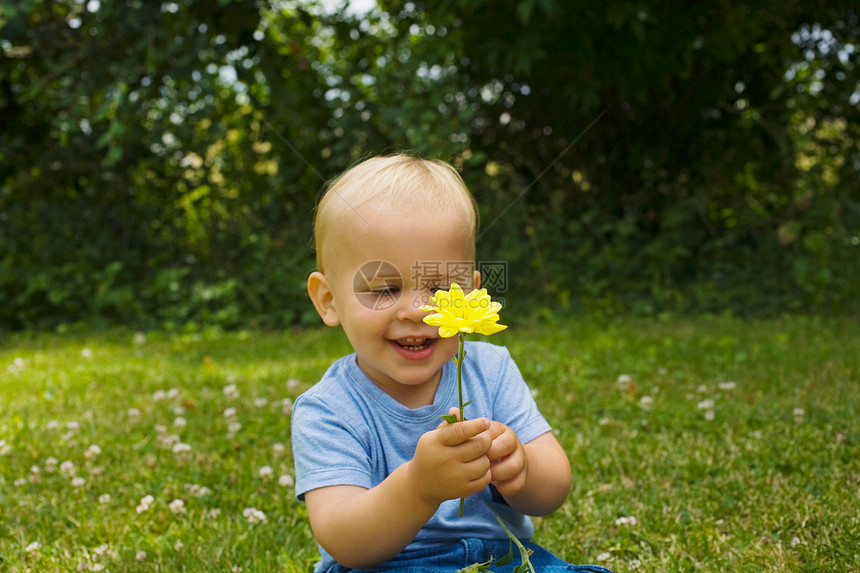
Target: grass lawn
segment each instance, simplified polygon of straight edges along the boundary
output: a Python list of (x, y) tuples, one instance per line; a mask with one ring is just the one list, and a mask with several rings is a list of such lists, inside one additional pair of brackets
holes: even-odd
[[(571, 458), (575, 483), (568, 502), (554, 515), (536, 520), (537, 540), (572, 562), (599, 562), (616, 571), (860, 571), (860, 326), (857, 322), (800, 318), (750, 322), (729, 318), (654, 320), (572, 321), (512, 328), (487, 340), (508, 346)], [(319, 378), (330, 362), (350, 349), (340, 331), (314, 329), (281, 333), (208, 331), (185, 334), (125, 332), (16, 335), (0, 340), (0, 571), (308, 571), (317, 553), (302, 504), (294, 500), (290, 446), (291, 401)]]

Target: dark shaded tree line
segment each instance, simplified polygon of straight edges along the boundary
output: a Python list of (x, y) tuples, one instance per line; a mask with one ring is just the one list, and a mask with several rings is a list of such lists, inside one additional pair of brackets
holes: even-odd
[(860, 297), (860, 183), (856, 9), (848, 2), (557, 2), (550, 0), (383, 3), (369, 14), (327, 13), (318, 4), (244, 0), (87, 2), (24, 0), (0, 13), (0, 328), (45, 327), (79, 319), (162, 327), (195, 324), (284, 326), (311, 320), (302, 285), (314, 262), (310, 243), (312, 209), (324, 181), (368, 154), (407, 149), (450, 161), (459, 166), (483, 208), (479, 259), (507, 262), (506, 297), (523, 312), (560, 307), (593, 311), (770, 313), (783, 311), (858, 312)]

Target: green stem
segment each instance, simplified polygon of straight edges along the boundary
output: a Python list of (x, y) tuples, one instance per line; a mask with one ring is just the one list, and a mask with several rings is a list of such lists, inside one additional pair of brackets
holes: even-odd
[[(458, 403), (459, 409), (459, 421), (465, 421), (464, 412), (462, 376), (462, 366), (465, 355), (465, 350), (464, 346), (466, 334), (462, 333), (458, 333), (459, 344), (457, 364)], [(460, 498), (459, 502), (458, 517), (462, 517), (464, 512), (465, 498)]]
[(459, 345), (457, 367), (458, 398), (459, 402), (459, 421), (465, 421), (464, 412), (463, 394), (462, 375), (462, 366), (465, 355), (464, 343), (466, 335), (463, 333), (458, 333)]
[(535, 570), (529, 559), (529, 550), (523, 546), (521, 542), (512, 533), (501, 518), (497, 514), (496, 518), (498, 522), (504, 530), (510, 539), (517, 547), (520, 553), (521, 559), (523, 564), (527, 565), (531, 573), (535, 573)]

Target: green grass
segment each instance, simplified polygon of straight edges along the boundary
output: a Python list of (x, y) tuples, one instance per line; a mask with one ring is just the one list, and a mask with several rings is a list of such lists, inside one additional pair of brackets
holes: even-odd
[[(568, 502), (554, 515), (536, 520), (538, 541), (572, 562), (601, 562), (616, 571), (860, 571), (860, 326), (856, 322), (797, 318), (750, 322), (725, 317), (669, 320), (566, 321), (551, 325), (514, 327), (489, 339), (509, 347), (571, 459), (575, 483)], [(210, 331), (188, 334), (114, 332), (17, 335), (0, 343), (0, 571), (64, 571), (103, 568), (118, 571), (308, 571), (316, 553), (303, 505), (295, 501), (291, 475), (289, 402), (318, 379), (330, 362), (349, 349), (340, 331), (315, 329), (283, 333)], [(264, 512), (265, 522), (255, 523), (249, 507)]]

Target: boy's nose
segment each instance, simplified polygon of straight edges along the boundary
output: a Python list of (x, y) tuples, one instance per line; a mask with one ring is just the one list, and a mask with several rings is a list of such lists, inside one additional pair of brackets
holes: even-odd
[(398, 318), (402, 320), (410, 320), (416, 322), (423, 322), (423, 318), (429, 313), (420, 309), (420, 307), (429, 303), (429, 294), (421, 290), (409, 290), (404, 292), (399, 304), (398, 313)]

